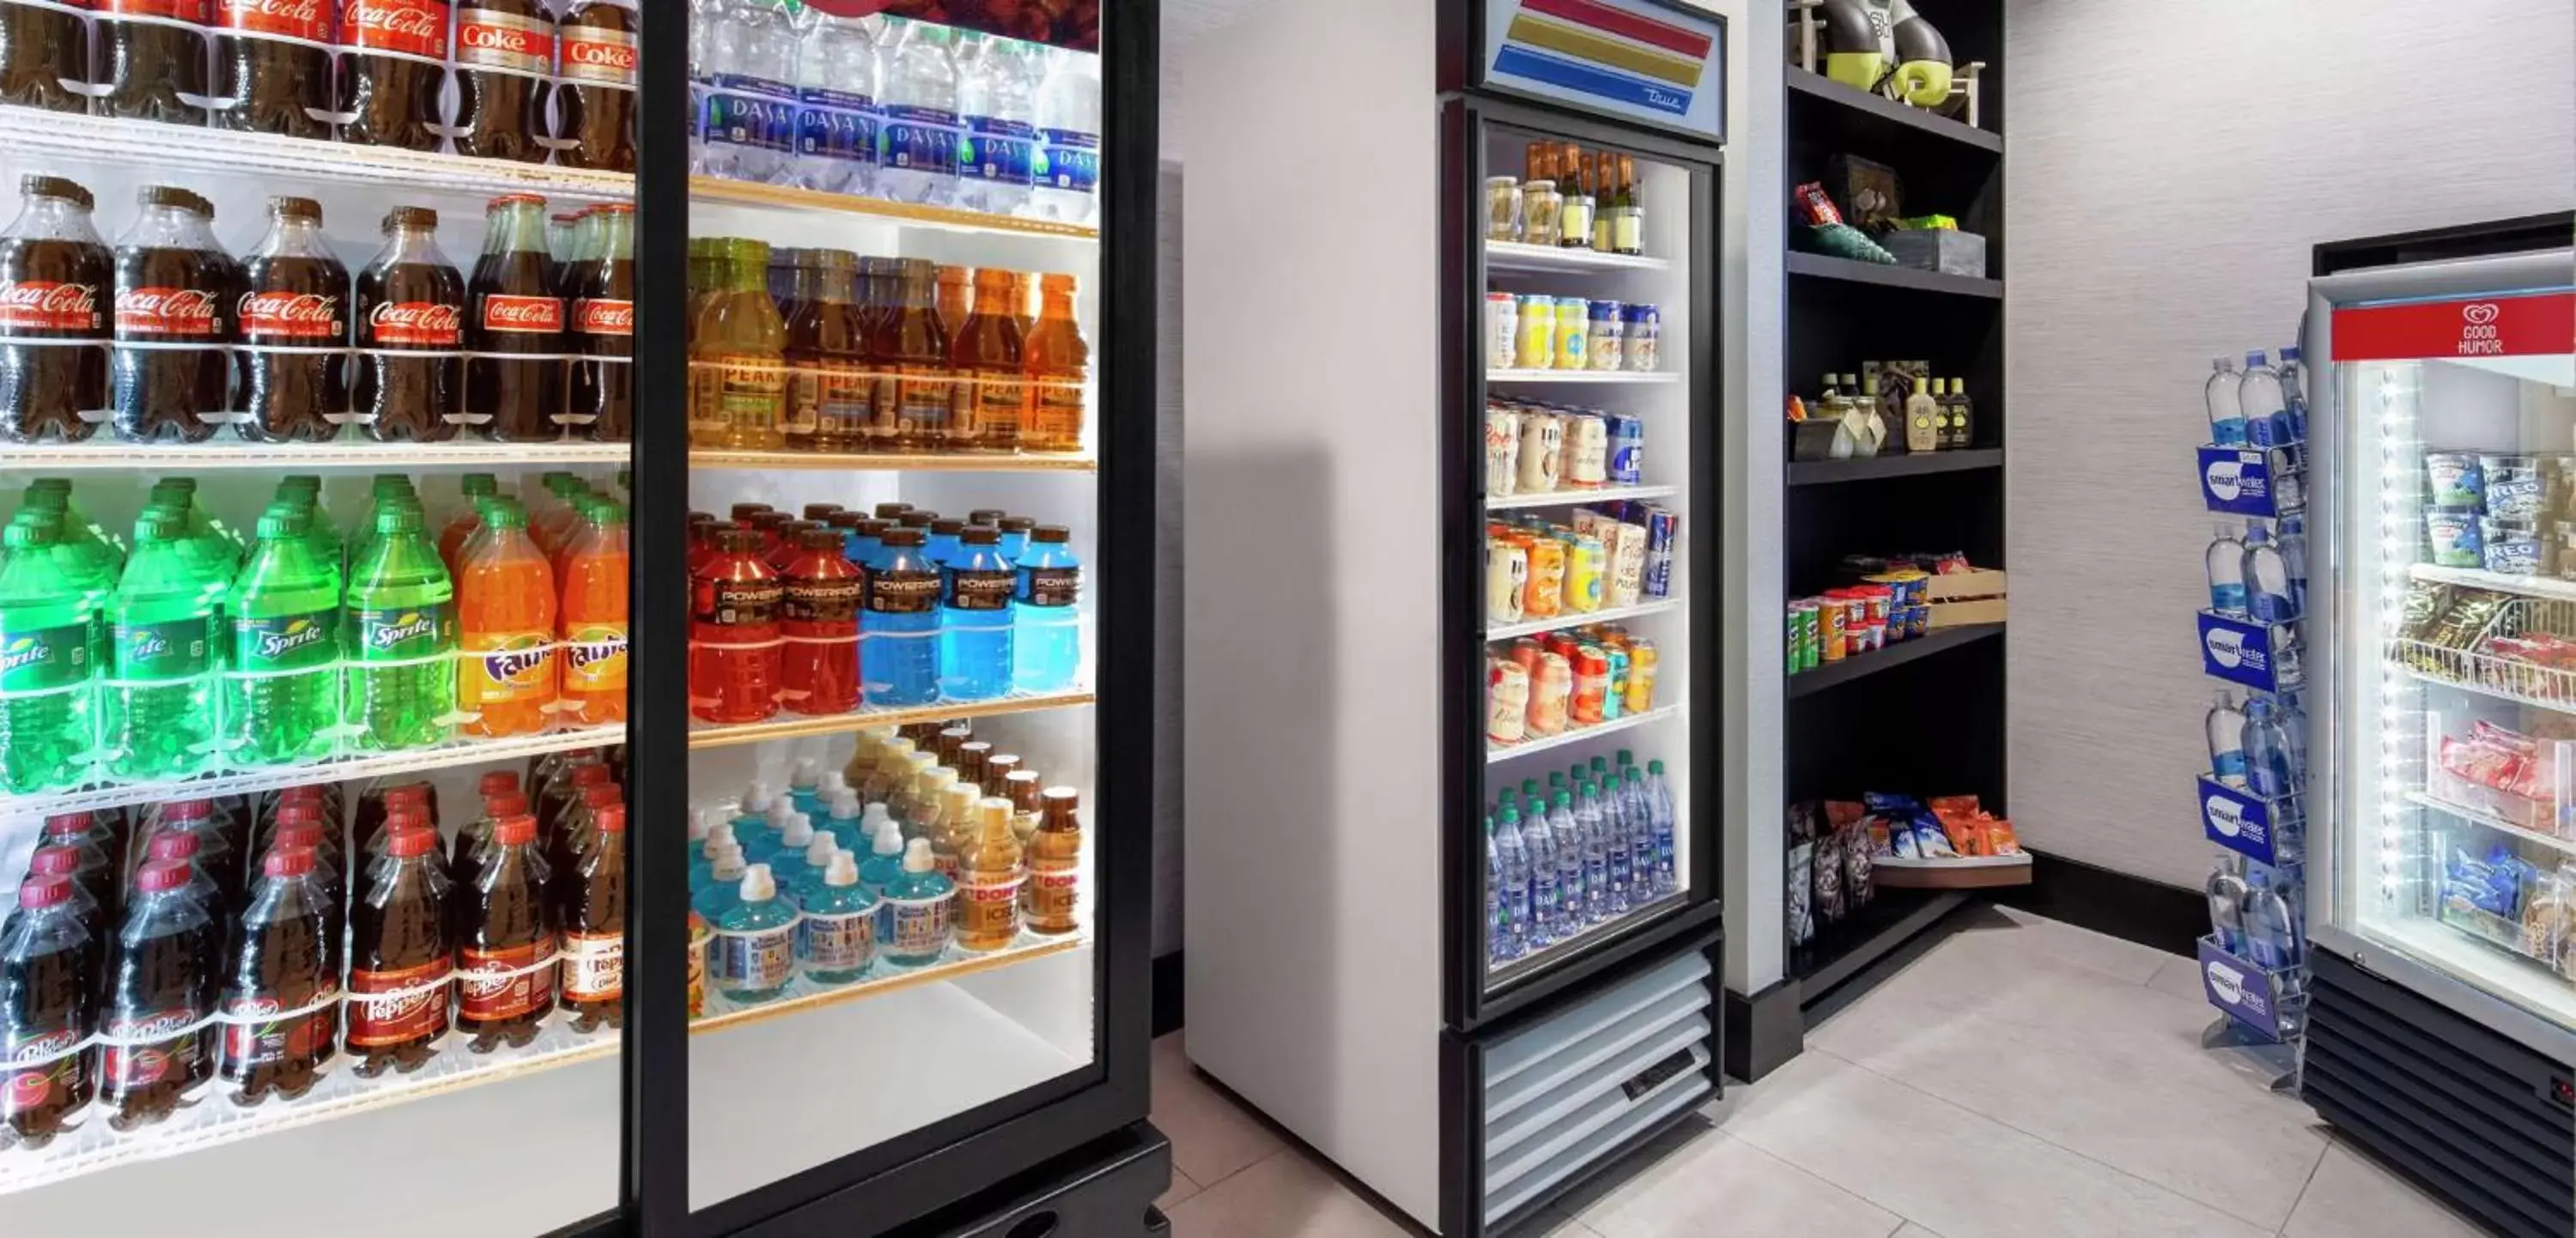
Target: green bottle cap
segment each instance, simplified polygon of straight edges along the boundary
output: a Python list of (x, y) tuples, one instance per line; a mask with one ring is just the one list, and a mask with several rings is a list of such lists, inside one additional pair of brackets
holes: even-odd
[(1554, 792), (1554, 803), (1556, 807), (1570, 809), (1573, 802), (1573, 792), (1563, 789), (1559, 789)]
[(384, 506), (376, 513), (375, 530), (378, 535), (407, 535), (420, 533), (423, 524), (421, 511), (415, 506), (408, 507), (397, 504)]
[(23, 548), (44, 547), (58, 544), (60, 539), (59, 526), (21, 520), (12, 521), (4, 530), (0, 530), (0, 544), (10, 548)]
[(1635, 766), (1631, 765), (1625, 768), (1625, 781), (1630, 784), (1643, 784), (1644, 772)]
[(1648, 761), (1647, 770), (1658, 777), (1662, 776), (1665, 771), (1665, 764), (1661, 759)]
[(256, 526), (257, 537), (262, 540), (299, 540), (309, 532), (309, 521), (301, 510), (288, 505), (272, 505), (259, 519)]
[(494, 475), (485, 473), (469, 473), (462, 478), (461, 485), (463, 493), (469, 497), (498, 495), (498, 480)]
[(508, 500), (496, 500), (483, 509), (482, 514), (484, 526), (491, 529), (522, 529), (526, 527), (527, 521), (525, 510), (516, 502)]
[(184, 521), (166, 511), (155, 508), (148, 509), (137, 519), (133, 539), (137, 545), (175, 541), (184, 536)]
[(599, 500), (589, 507), (589, 519), (595, 524), (606, 526), (622, 526), (628, 522), (628, 514), (624, 505), (612, 500)]
[(1623, 748), (1616, 751), (1616, 764), (1621, 767), (1630, 767), (1633, 763), (1633, 755), (1631, 750)]

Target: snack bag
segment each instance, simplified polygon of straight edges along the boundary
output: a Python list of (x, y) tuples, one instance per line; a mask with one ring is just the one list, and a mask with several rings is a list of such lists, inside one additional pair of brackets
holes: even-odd
[(1829, 832), (1818, 836), (1812, 852), (1811, 867), (1815, 911), (1820, 924), (1829, 925), (1839, 922), (1845, 914), (1846, 904), (1844, 893), (1844, 863), (1842, 854), (1842, 839)]
[(1873, 861), (1866, 835), (1859, 822), (1855, 821), (1841, 831), (1846, 880), (1846, 897), (1850, 907), (1856, 910), (1868, 904), (1874, 894)]

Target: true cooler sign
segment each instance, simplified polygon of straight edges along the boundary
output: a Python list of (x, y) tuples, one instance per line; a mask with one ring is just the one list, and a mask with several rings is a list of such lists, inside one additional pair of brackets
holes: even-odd
[(2332, 360), (2339, 362), (2418, 360), (2569, 354), (2576, 351), (2576, 292), (2553, 292), (2522, 295), (2345, 307), (2334, 310), (2332, 322)]

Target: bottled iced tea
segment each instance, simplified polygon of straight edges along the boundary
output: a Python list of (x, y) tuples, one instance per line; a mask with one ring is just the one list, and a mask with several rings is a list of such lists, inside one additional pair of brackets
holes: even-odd
[(803, 432), (798, 446), (817, 452), (846, 453), (866, 450), (870, 409), (866, 330), (857, 295), (858, 256), (845, 250), (814, 250), (799, 275), (805, 284), (786, 323), (786, 358), (790, 368), (789, 423)]
[(1029, 398), (1020, 419), (1019, 448), (1035, 452), (1073, 452), (1081, 449), (1086, 417), (1085, 383), (1088, 376), (1089, 350), (1076, 317), (1074, 276), (1051, 273), (1041, 276), (1042, 309), (1035, 330), (1024, 343), (1024, 372), (1029, 384)]
[(698, 308), (690, 348), (689, 421), (691, 444), (696, 447), (741, 450), (782, 450), (786, 409), (785, 325), (767, 289), (768, 244), (739, 238), (722, 241), (723, 277)]
[(950, 449), (969, 452), (1007, 452), (1017, 449), (1024, 398), (1024, 342), (1011, 299), (1016, 273), (994, 267), (976, 271), (974, 309), (955, 330), (950, 353), (954, 378), (949, 436)]
[(879, 450), (925, 452), (940, 450), (947, 437), (951, 410), (948, 333), (933, 305), (934, 264), (922, 259), (898, 260), (893, 301), (877, 316), (870, 333), (869, 358), (878, 375), (873, 398), (873, 436)]

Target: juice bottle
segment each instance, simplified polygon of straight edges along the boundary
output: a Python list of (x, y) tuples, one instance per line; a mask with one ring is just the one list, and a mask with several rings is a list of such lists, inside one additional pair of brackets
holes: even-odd
[(940, 450), (947, 441), (951, 410), (948, 332), (933, 305), (934, 264), (925, 259), (898, 259), (890, 303), (874, 320), (869, 337), (869, 361), (879, 376), (874, 386), (872, 423), (876, 448), (883, 451), (924, 452)]
[(1025, 338), (1022, 363), (1028, 384), (1028, 400), (1020, 418), (1019, 449), (1034, 452), (1075, 452), (1081, 449), (1086, 417), (1085, 383), (1088, 377), (1089, 351), (1075, 314), (1075, 276), (1048, 272), (1040, 277), (1041, 309), (1035, 330)]
[(688, 683), (692, 716), (713, 723), (744, 723), (766, 720), (777, 713), (782, 657), (777, 618), (784, 594), (777, 576), (759, 556), (760, 534), (747, 528), (721, 532), (717, 553), (693, 574), (691, 635)]
[(571, 723), (587, 726), (624, 721), (627, 716), (626, 693), (629, 658), (629, 541), (626, 509), (620, 504), (603, 498), (589, 504), (587, 529), (575, 537), (561, 568), (559, 623), (565, 653), (561, 693)]
[(692, 447), (738, 450), (782, 450), (786, 409), (785, 325), (767, 289), (768, 244), (756, 240), (728, 239), (722, 243), (724, 279), (707, 295), (696, 314), (690, 346), (689, 435)]
[(1027, 929), (1037, 934), (1059, 935), (1076, 930), (1082, 827), (1077, 815), (1079, 794), (1072, 787), (1053, 787), (1040, 794), (1039, 824), (1027, 847), (1028, 883), (1022, 890)]
[(968, 452), (1011, 452), (1017, 448), (1024, 402), (1023, 339), (1011, 299), (1018, 273), (996, 268), (981, 268), (975, 274), (974, 312), (954, 324), (950, 356), (954, 380), (948, 445), (950, 449)]
[[(866, 450), (871, 414), (871, 383), (867, 371), (865, 326), (858, 299), (859, 256), (843, 250), (811, 250), (812, 265), (799, 272), (811, 285), (798, 300), (796, 311), (786, 322), (786, 356), (790, 371), (790, 421), (807, 430), (799, 445), (816, 452), (848, 453)], [(808, 505), (807, 519), (825, 519)]]
[(474, 717), (461, 726), (465, 734), (487, 737), (526, 735), (544, 730), (558, 687), (553, 644), (557, 630), (555, 581), (548, 563), (526, 533), (526, 511), (513, 501), (499, 500), (485, 511), (486, 538), (462, 559), (455, 589), (461, 649), (468, 655), (458, 662), (457, 709)]

